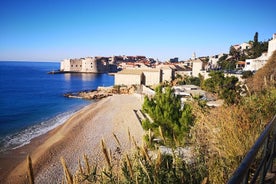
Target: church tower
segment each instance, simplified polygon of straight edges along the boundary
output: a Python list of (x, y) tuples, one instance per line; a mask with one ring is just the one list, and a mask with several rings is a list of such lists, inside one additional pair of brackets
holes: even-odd
[(196, 58), (196, 54), (195, 51), (192, 55), (192, 58), (190, 59), (195, 60)]

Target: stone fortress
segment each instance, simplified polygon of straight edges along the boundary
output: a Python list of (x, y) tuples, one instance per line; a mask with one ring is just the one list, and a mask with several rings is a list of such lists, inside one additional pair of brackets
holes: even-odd
[(60, 72), (68, 72), (75, 73), (73, 72), (80, 73), (100, 73), (117, 72), (117, 64), (123, 62), (134, 62), (147, 61), (147, 58), (144, 56), (117, 56), (107, 57), (97, 56), (95, 57), (90, 57), (71, 59), (65, 59), (61, 61), (60, 70)]
[(65, 60), (61, 61), (60, 70), (62, 72), (72, 72), (91, 73), (105, 73), (110, 71), (110, 68), (108, 58), (104, 57), (85, 57), (87, 58), (71, 59), (63, 59)]

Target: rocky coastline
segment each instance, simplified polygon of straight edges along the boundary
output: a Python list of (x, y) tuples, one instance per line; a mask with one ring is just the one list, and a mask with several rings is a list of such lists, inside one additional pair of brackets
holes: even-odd
[(137, 87), (132, 85), (133, 86), (118, 86), (102, 87), (98, 87), (97, 90), (89, 90), (77, 92), (67, 93), (64, 94), (64, 97), (71, 98), (77, 98), (91, 100), (97, 100), (111, 96), (114, 94), (133, 94), (137, 89)]

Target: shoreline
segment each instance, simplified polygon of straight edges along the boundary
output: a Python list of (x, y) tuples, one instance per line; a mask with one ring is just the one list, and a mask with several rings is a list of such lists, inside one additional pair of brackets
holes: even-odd
[[(59, 126), (63, 124), (72, 116), (79, 111), (85, 107), (90, 105), (93, 103), (98, 102), (95, 100), (89, 100), (91, 101), (85, 104), (79, 104), (71, 108), (66, 111), (62, 111), (58, 112), (54, 115), (47, 117), (39, 121), (36, 121), (36, 123), (14, 132), (3, 136), (3, 140), (1, 140), (3, 144), (3, 147), (1, 147), (0, 155), (1, 157), (1, 154), (9, 151), (16, 150), (26, 145), (31, 144), (29, 143), (38, 137), (39, 137), (46, 134)], [(0, 170), (1, 172), (1, 168), (0, 166)]]
[(30, 154), (33, 163), (35, 179), (36, 182), (40, 183), (52, 181), (61, 181), (63, 177), (63, 172), (59, 157), (63, 156), (67, 163), (72, 173), (76, 171), (78, 160), (82, 158), (83, 154), (87, 154), (90, 161), (93, 163), (97, 162), (101, 163), (105, 160), (101, 152), (100, 142), (102, 138), (106, 141), (107, 147), (114, 151), (117, 147), (116, 143), (113, 137), (112, 133), (116, 134), (122, 144), (123, 152), (131, 149), (131, 145), (128, 141), (127, 133), (127, 129), (129, 129), (131, 134), (135, 137), (136, 141), (140, 142), (143, 135), (143, 130), (138, 120), (133, 111), (141, 108), (142, 100), (133, 95), (115, 95), (100, 100), (85, 107), (75, 113), (63, 124), (47, 133), (32, 140), (31, 143), (15, 150), (11, 150), (7, 155), (0, 155), (0, 161), (6, 166), (10, 167), (1, 174), (0, 182), (13, 183), (23, 183), (25, 178), (26, 165), (25, 161), (28, 154)]
[(67, 73), (72, 74), (107, 74), (112, 76), (116, 74), (114, 73), (118, 73), (116, 72), (86, 72), (70, 71), (63, 71), (57, 70), (53, 70), (46, 73), (49, 74), (69, 74)]

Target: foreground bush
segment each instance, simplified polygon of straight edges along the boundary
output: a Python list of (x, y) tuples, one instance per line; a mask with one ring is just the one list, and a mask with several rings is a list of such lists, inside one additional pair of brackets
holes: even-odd
[(193, 144), (198, 148), (202, 155), (205, 155), (206, 164), (208, 172), (208, 176), (210, 183), (226, 183), (232, 174), (239, 165), (241, 161), (264, 129), (264, 128), (274, 115), (276, 111), (276, 89), (272, 89), (261, 94), (255, 94), (249, 97), (244, 98), (240, 105), (225, 106), (218, 108), (207, 110), (195, 105), (194, 108), (194, 112), (197, 118), (194, 126), (191, 131), (193, 139)]

